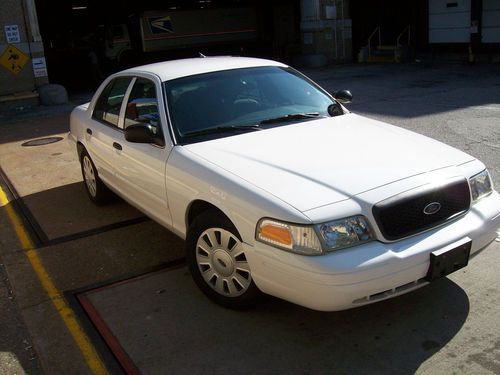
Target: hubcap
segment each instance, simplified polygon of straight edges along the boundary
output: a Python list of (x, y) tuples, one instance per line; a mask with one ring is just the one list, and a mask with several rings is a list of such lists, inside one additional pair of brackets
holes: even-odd
[(84, 156), (83, 159), (83, 166), (85, 181), (87, 187), (89, 192), (92, 196), (93, 197), (95, 197), (97, 188), (95, 175), (93, 166), (88, 156)]
[(206, 283), (212, 287), (215, 291), (224, 296), (235, 297), (241, 295), (246, 292), (251, 283), (251, 276), (249, 267), (240, 240), (230, 232), (221, 228), (209, 228), (199, 236), (196, 247), (196, 258), (199, 270)]

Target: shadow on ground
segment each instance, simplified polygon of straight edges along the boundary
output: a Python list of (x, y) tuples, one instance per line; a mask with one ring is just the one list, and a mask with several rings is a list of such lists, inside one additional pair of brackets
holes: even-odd
[(83, 182), (79, 182), (61, 186), (25, 196), (20, 201), (31, 217), (31, 223), (36, 229), (43, 242), (55, 241), (84, 232), (106, 228), (120, 223), (133, 224), (146, 219), (143, 214), (118, 197), (114, 197), (109, 205), (97, 206), (91, 202), (87, 195)]
[(355, 99), (349, 109), (366, 114), (392, 116), (406, 118), (420, 117), (468, 107), (479, 106), (498, 105), (498, 98), (500, 94), (500, 66), (493, 64), (477, 65), (443, 64), (439, 65), (409, 64), (377, 64), (373, 65), (361, 64), (354, 65), (344, 65), (326, 69), (307, 72), (315, 80), (331, 92), (343, 89), (350, 89)]
[[(37, 359), (30, 336), (19, 313), (19, 308), (13, 295), (7, 274), (6, 273), (3, 264), (0, 264), (0, 315), (3, 327), (0, 327), (0, 374), (19, 374), (23, 373), (32, 374), (41, 374), (40, 364)], [(3, 211), (0, 216), (3, 220)]]
[(0, 116), (0, 144), (31, 140), (69, 132), (69, 117), (72, 106), (65, 106), (65, 109), (60, 111), (54, 109), (50, 112), (40, 115), (35, 112), (28, 115), (21, 115), (6, 117)]
[(385, 373), (413, 374), (425, 360), (429, 358), (453, 338), (463, 325), (469, 312), (469, 300), (464, 291), (449, 279), (442, 279), (429, 286), (404, 296), (357, 309), (330, 313), (317, 312), (269, 297), (262, 307), (248, 311), (233, 311), (222, 308), (210, 302), (196, 289), (185, 267), (91, 292), (87, 296), (139, 370), (144, 374), (179, 373), (200, 374), (213, 373), (252, 374)]

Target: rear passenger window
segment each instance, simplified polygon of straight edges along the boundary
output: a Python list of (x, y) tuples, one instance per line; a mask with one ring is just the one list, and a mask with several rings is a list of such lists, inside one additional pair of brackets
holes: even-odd
[(120, 77), (111, 81), (105, 88), (98, 99), (93, 114), (93, 118), (99, 121), (107, 123), (114, 126), (118, 126), (118, 120), (123, 99), (126, 91), (131, 81), (131, 77)]

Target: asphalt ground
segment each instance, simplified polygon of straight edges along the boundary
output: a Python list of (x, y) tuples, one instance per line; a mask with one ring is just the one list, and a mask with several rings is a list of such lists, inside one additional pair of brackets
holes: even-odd
[[(472, 260), (468, 267), (413, 293), (357, 309), (334, 313), (315, 312), (269, 297), (261, 307), (245, 312), (229, 311), (212, 304), (195, 288), (183, 262), (183, 242), (119, 199), (105, 207), (92, 206), (86, 197), (75, 152), (65, 140), (42, 146), (24, 147), (26, 141), (47, 137), (66, 137), (70, 105), (16, 114), (0, 114), (0, 166), (3, 172), (0, 214), (0, 358), (0, 373), (57, 374), (116, 373), (172, 374), (275, 373), (299, 374), (310, 373), (466, 373), (489, 374), (500, 373), (500, 275), (497, 270), (500, 259), (500, 242), (495, 242)], [(350, 89), (354, 96), (351, 111), (395, 124), (448, 143), (477, 157), (489, 167), (496, 187), (500, 185), (500, 67), (496, 65), (465, 66), (461, 65), (429, 66), (417, 65), (348, 65), (304, 72), (329, 90)]]

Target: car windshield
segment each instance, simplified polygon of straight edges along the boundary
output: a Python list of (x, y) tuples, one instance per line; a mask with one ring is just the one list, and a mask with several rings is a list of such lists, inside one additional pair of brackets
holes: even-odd
[(328, 116), (328, 107), (334, 103), (330, 96), (291, 68), (271, 67), (257, 67), (215, 72), (190, 76), (164, 82), (164, 86), (171, 120), (176, 137), (182, 142), (200, 141), (200, 137), (213, 137), (240, 134), (244, 131), (259, 131), (259, 124), (264, 127), (285, 125), (298, 121), (305, 121), (322, 116)]

